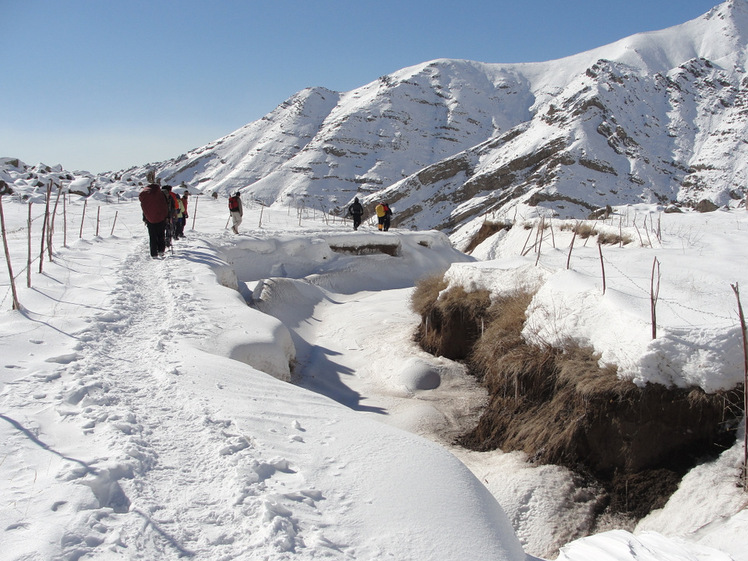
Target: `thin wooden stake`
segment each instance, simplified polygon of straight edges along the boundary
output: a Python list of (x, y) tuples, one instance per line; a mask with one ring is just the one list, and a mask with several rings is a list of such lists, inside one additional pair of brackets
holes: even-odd
[(598, 242), (598, 247), (601, 265), (602, 273), (602, 291), (603, 295), (605, 294), (606, 290), (606, 279), (604, 263), (602, 251), (602, 244)]
[(58, 191), (54, 207), (52, 213), (48, 230), (47, 244), (48, 252), (48, 256), (51, 263), (53, 259), (52, 252), (53, 245), (54, 223), (57, 209), (62, 190), (61, 188), (58, 188)]
[(641, 247), (645, 247), (643, 243), (643, 239), (642, 238), (641, 233), (636, 223), (636, 218), (634, 218), (633, 225), (635, 228), (640, 240), (640, 245)]
[(100, 222), (100, 212), (101, 206), (97, 206), (97, 213), (96, 228), (95, 235), (98, 239), (99, 236)]
[(570, 261), (572, 252), (574, 245), (575, 239), (577, 235), (577, 228), (575, 228), (569, 250), (567, 258), (566, 267), (567, 271), (570, 267)]
[(552, 242), (553, 248), (556, 249), (555, 235), (554, 232), (552, 223), (552, 219), (549, 219), (549, 227), (551, 232)]
[(541, 218), (540, 222), (539, 223), (538, 230), (536, 233), (536, 237), (535, 242), (533, 247), (536, 252), (538, 251), (539, 245), (539, 237), (542, 243), (543, 230), (544, 228), (544, 218)]
[(45, 240), (47, 233), (47, 229), (49, 221), (49, 202), (51, 191), (51, 182), (47, 189), (46, 201), (45, 210), (41, 238), (41, 244), (39, 264), (39, 273), (43, 273), (43, 267), (45, 244)]
[(118, 215), (118, 211), (116, 211), (115, 214), (111, 231), (110, 236), (113, 236), (114, 231)]
[(195, 198), (195, 203), (193, 211), (192, 231), (193, 230), (194, 232), (195, 226), (195, 222), (197, 213), (197, 209), (199, 200), (199, 196), (198, 194)]
[(2, 203), (2, 195), (0, 195), (0, 229), (2, 232), (2, 236), (5, 254), (9, 273), (12, 296), (13, 301), (11, 309), (16, 310), (20, 309), (20, 305), (17, 294), (14, 276), (13, 273), (11, 259), (7, 241), (6, 228), (3, 208)]
[(27, 266), (27, 287), (31, 289), (32, 283), (31, 275), (32, 255), (32, 204), (34, 203), (29, 202), (28, 209), (28, 243)]
[[(650, 295), (651, 309), (652, 335), (652, 339), (656, 339), (657, 328), (656, 313), (656, 305), (658, 300), (660, 287), (660, 263), (655, 256), (653, 263), (651, 279)], [(655, 276), (657, 281), (655, 285)]]
[(67, 217), (66, 213), (67, 201), (68, 197), (63, 197), (63, 247), (67, 247)]
[(748, 492), (748, 342), (745, 317), (743, 311), (739, 293), (739, 287), (737, 282), (731, 286), (736, 296), (738, 304), (738, 309), (742, 333), (744, 361), (744, 460), (742, 477), (743, 481), (743, 487), (744, 491)]
[(83, 229), (85, 216), (88, 198), (84, 200), (84, 205), (82, 214), (80, 230), (79, 235), (79, 239), (82, 238)]
[(539, 226), (540, 236), (539, 240), (537, 243), (537, 254), (535, 266), (537, 266), (538, 265), (541, 252), (542, 243), (544, 235), (544, 216), (541, 220), (540, 227)]
[(522, 257), (523, 256), (527, 253), (525, 251), (528, 241), (529, 243), (530, 236), (531, 236), (534, 229), (534, 225), (532, 225), (529, 232), (522, 250), (521, 253)]

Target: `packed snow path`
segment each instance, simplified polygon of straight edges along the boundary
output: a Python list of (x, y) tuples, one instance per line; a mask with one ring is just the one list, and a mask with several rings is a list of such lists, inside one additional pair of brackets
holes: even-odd
[[(252, 487), (262, 486), (269, 491), (272, 478), (289, 470), (285, 464), (277, 465), (254, 456), (245, 463), (257, 476), (242, 479), (236, 469), (250, 445), (249, 438), (195, 397), (191, 384), (180, 383), (180, 337), (199, 337), (213, 327), (200, 319), (195, 301), (181, 297), (185, 291), (174, 273), (178, 260), (153, 261), (145, 257), (141, 247), (136, 252), (126, 258), (120, 270), (120, 283), (111, 296), (111, 309), (97, 314), (93, 327), (78, 336), (80, 343), (77, 355), (59, 358), (64, 364), (48, 382), (47, 398), (14, 391), (7, 395), (16, 399), (15, 408), (27, 402), (37, 409), (41, 403), (103, 444), (113, 454), (109, 457), (85, 459), (67, 458), (55, 478), (65, 481), (80, 480), (92, 489), (100, 507), (87, 516), (79, 516), (75, 528), (66, 529), (61, 538), (64, 558), (74, 558), (103, 545), (121, 545), (144, 554), (144, 558), (162, 558), (196, 554), (208, 548), (224, 551), (223, 555), (236, 556), (243, 549), (237, 533), (258, 534), (259, 527), (250, 527), (264, 517), (248, 513), (265, 508), (261, 499), (239, 507), (241, 495), (264, 494), (253, 492)], [(54, 509), (75, 508), (65, 500), (58, 501)], [(128, 480), (129, 492), (123, 491), (122, 480)], [(25, 439), (26, 432), (17, 432), (16, 439)], [(214, 527), (213, 536), (203, 530)], [(130, 495), (137, 497), (131, 505)]]
[[(88, 327), (67, 335), (76, 341), (72, 352), (47, 358), (48, 369), (15, 379), (2, 395), (4, 459), (14, 475), (2, 486), (15, 511), (3, 517), (10, 559), (175, 559), (187, 556), (202, 559), (337, 559), (412, 558), (423, 553), (430, 559), (458, 559), (467, 544), (446, 537), (453, 531), (469, 536), (474, 558), (521, 559), (522, 551), (497, 503), (464, 466), (441, 448), (379, 423), (356, 420), (356, 415), (324, 397), (277, 380), (234, 360), (204, 352), (233, 324), (225, 309), (241, 300), (236, 292), (220, 285), (205, 263), (218, 261), (202, 241), (183, 242), (175, 255), (152, 261), (141, 239), (116, 268), (110, 261), (104, 277), (117, 280), (99, 302), (74, 306), (78, 314), (87, 314)], [(444, 515), (444, 505), (464, 502), (471, 504), (475, 514)], [(60, 315), (70, 314), (70, 300), (81, 297), (67, 292), (60, 297)], [(60, 257), (61, 270), (74, 270), (82, 264)], [(424, 527), (415, 534), (403, 530), (420, 518)], [(246, 324), (246, 313), (262, 314), (240, 305), (236, 312)], [(214, 298), (223, 298), (216, 314)]]

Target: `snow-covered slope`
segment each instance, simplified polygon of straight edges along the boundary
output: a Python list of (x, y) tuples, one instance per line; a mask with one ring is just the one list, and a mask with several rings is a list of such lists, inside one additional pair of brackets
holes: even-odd
[[(221, 194), (238, 190), (267, 204), (295, 204), (327, 209), (343, 208), (356, 194), (370, 202), (386, 197), (393, 205), (396, 220), (405, 226), (454, 228), (488, 211), (509, 211), (518, 200), (547, 207), (562, 216), (582, 217), (600, 206), (641, 202), (676, 202), (691, 206), (705, 199), (719, 206), (734, 205), (743, 197), (746, 178), (746, 54), (748, 47), (748, 1), (728, 0), (700, 18), (660, 31), (638, 34), (605, 46), (559, 60), (518, 64), (499, 64), (440, 59), (403, 69), (344, 94), (317, 87), (299, 92), (268, 115), (216, 141), (168, 161), (99, 176), (93, 186), (111, 193), (132, 191), (142, 182), (148, 169), (155, 169), (163, 182)], [(44, 170), (20, 166), (27, 176)]]

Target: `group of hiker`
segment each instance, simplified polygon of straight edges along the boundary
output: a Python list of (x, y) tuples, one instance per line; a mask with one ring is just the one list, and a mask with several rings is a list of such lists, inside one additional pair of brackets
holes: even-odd
[[(161, 186), (153, 177), (149, 177), (149, 184), (140, 192), (139, 197), (143, 214), (143, 219), (148, 229), (149, 235), (149, 247), (151, 257), (156, 258), (163, 256), (167, 247), (171, 247), (172, 241), (184, 237), (184, 229), (188, 214), (187, 210), (189, 193), (185, 187), (181, 197), (173, 191), (172, 186), (168, 185)], [(230, 195), (228, 202), (232, 230), (236, 235), (243, 218), (243, 205), (238, 191)], [(375, 208), (379, 231), (388, 231), (391, 223), (392, 211), (386, 201), (380, 201)], [(359, 230), (365, 211), (357, 196), (348, 208), (347, 215), (353, 219), (353, 230)]]
[(187, 210), (189, 193), (185, 188), (181, 197), (173, 191), (172, 185), (159, 185), (155, 180), (151, 180), (148, 186), (140, 192), (139, 197), (144, 221), (149, 231), (149, 244), (150, 256), (154, 258), (163, 257), (167, 247), (171, 247), (173, 240), (184, 238), (184, 229), (188, 214)]
[[(378, 221), (378, 230), (383, 231), (388, 231), (390, 226), (392, 212), (388, 204), (384, 201), (380, 201), (375, 207), (375, 211)], [(347, 215), (353, 218), (353, 229), (357, 230), (361, 223), (362, 218), (364, 214), (364, 208), (357, 196), (348, 208)]]

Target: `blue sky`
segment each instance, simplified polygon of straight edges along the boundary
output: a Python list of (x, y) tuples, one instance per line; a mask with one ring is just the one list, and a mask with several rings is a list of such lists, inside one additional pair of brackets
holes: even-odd
[(0, 156), (18, 157), (27, 163), (62, 164), (67, 170), (112, 171), (171, 158), (216, 139), (262, 117), (294, 93), (308, 86), (320, 86), (346, 92), (402, 68), (441, 57), (493, 62), (532, 62), (556, 59), (604, 45), (635, 33), (661, 29), (696, 18), (721, 2), (714, 0), (634, 0), (605, 2), (598, 0), (448, 0), (211, 0), (0, 0), (0, 56), (4, 64), (0, 81)]

